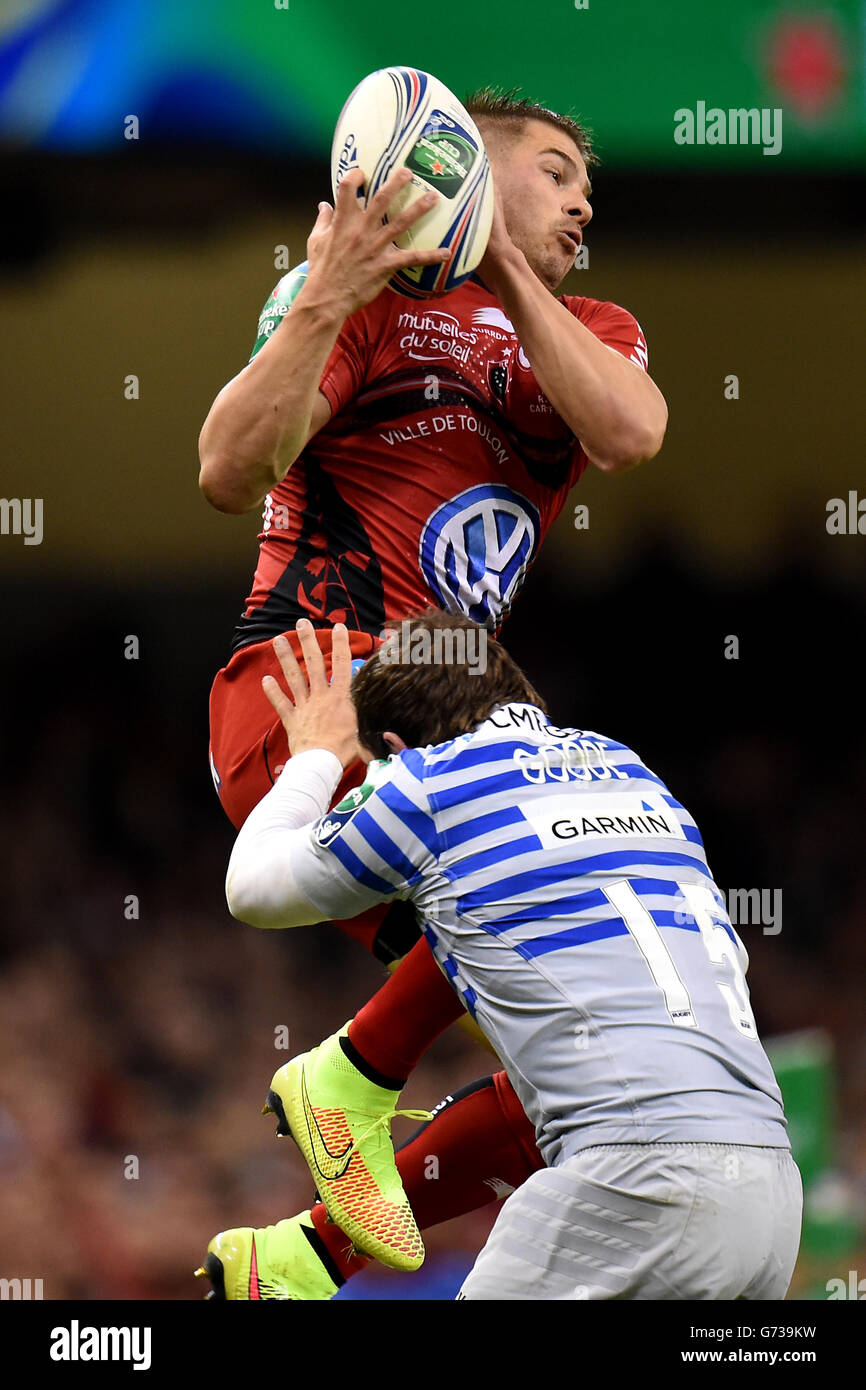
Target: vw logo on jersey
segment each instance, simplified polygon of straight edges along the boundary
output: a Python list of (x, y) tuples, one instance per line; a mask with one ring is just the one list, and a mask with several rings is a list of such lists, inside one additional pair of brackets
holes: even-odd
[(418, 558), (424, 578), (443, 609), (461, 613), (484, 626), (497, 627), (509, 610), (537, 550), (540, 538), (540, 516), (530, 500), (503, 485), (481, 485), (468, 489), (439, 507), (428, 519), (422, 530)]

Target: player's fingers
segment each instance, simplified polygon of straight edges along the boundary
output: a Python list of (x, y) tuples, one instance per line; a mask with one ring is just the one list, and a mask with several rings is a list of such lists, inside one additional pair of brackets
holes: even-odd
[(385, 245), (390, 241), (394, 241), (403, 234), (434, 206), (439, 197), (436, 193), (426, 194), (411, 205), (411, 207), (385, 223), (380, 230), (378, 240), (380, 244)]
[(295, 706), (303, 704), (308, 697), (308, 691), (307, 682), (288, 640), (282, 635), (274, 639), (272, 645), (287, 685), (291, 693)]
[(399, 251), (395, 249), (395, 258), (391, 264), (394, 270), (410, 266), (441, 264), (450, 259), (451, 255), (450, 250), (439, 248), (424, 251), (418, 250)]
[(323, 201), (318, 204), (318, 215), (312, 231), (323, 231), (327, 229), (334, 217), (334, 208), (327, 201)]
[(404, 166), (393, 174), (379, 189), (369, 203), (367, 210), (371, 218), (378, 222), (388, 212), (391, 205), (401, 191), (407, 187), (412, 181), (411, 171)]
[(310, 697), (327, 689), (327, 679), (323, 652), (316, 638), (315, 630), (308, 619), (300, 619), (296, 624), (296, 629), (300, 642), (306, 668)]
[(278, 681), (272, 675), (267, 675), (262, 678), (262, 689), (271, 704), (288, 732), (295, 711), (295, 707), (292, 702), (281, 688)]
[(438, 200), (439, 195), (432, 190), (416, 200), (405, 210), (389, 220), (386, 228), (395, 239), (413, 225), (422, 216), (432, 208)]
[(352, 656), (348, 631), (345, 624), (339, 623), (334, 626), (332, 637), (332, 666), (331, 689), (340, 694), (348, 694), (351, 684), (352, 670)]
[(397, 217), (391, 217), (391, 225), (396, 236), (413, 226), (426, 213), (430, 213), (431, 207), (435, 207), (439, 200), (439, 195), (430, 189), (430, 193), (425, 193), (407, 207), (405, 213), (399, 213)]
[(343, 177), (338, 186), (335, 197), (335, 206), (334, 217), (342, 222), (346, 216), (363, 208), (363, 200), (357, 196), (366, 183), (366, 177), (361, 169), (353, 169)]

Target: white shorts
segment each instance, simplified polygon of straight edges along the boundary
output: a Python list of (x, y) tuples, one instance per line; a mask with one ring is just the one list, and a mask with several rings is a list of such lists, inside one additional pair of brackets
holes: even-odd
[(786, 1295), (799, 1248), (803, 1193), (799, 1172), (788, 1149), (702, 1143), (596, 1146), (583, 1150), (556, 1167), (535, 1172), (506, 1202), (487, 1242), (457, 1297), (469, 1300), (780, 1300)]

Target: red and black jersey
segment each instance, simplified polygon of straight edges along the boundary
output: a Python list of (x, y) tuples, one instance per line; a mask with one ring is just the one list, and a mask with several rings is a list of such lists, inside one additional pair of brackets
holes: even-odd
[[(320, 382), (334, 412), (265, 501), (259, 560), (251, 592), (235, 634), (234, 649), (291, 630), (302, 615), (321, 627), (340, 621), (355, 630), (379, 635), (385, 623), (432, 604), (498, 629), (515, 598), (546, 534), (588, 462), (581, 445), (544, 395), (510, 321), (496, 299), (475, 276), (445, 298), (418, 303), (387, 290), (345, 321)], [(560, 296), (560, 302), (605, 343), (645, 370), (648, 352), (638, 322), (615, 304), (576, 296)], [(255, 352), (266, 341), (304, 282), (305, 264), (281, 280), (262, 312)]]

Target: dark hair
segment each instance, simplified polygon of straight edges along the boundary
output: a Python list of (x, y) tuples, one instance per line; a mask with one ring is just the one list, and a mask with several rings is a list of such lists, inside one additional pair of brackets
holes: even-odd
[[(464, 617), (430, 607), (423, 612), (385, 625), (391, 635), (355, 675), (351, 689), (357, 713), (360, 743), (378, 757), (387, 758), (391, 751), (383, 741), (384, 731), (396, 732), (410, 748), (441, 743), (477, 728), (496, 708), (512, 701), (531, 704), (547, 714), (547, 706), (506, 650), (481, 626)], [(486, 658), (484, 668), (473, 671), (474, 660), (465, 659), (471, 645)], [(463, 649), (464, 658), (455, 660), (453, 655)]]
[(466, 110), (476, 123), (490, 120), (498, 124), (511, 125), (516, 133), (521, 133), (528, 120), (538, 120), (546, 122), (568, 135), (578, 147), (588, 170), (600, 163), (592, 147), (592, 132), (575, 117), (555, 112), (519, 95), (519, 88), (504, 90), (488, 86), (468, 94), (464, 103)]

